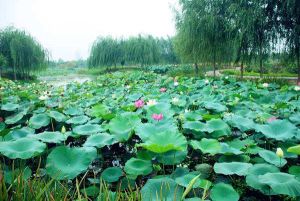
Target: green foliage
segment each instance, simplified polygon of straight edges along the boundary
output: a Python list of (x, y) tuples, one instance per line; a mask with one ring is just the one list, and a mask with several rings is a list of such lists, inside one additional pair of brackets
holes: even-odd
[(110, 67), (114, 65), (115, 69), (118, 64), (124, 65), (125, 63), (131, 65), (139, 65), (143, 66), (152, 64), (163, 63), (177, 63), (177, 58), (174, 52), (173, 42), (171, 38), (163, 39), (165, 38), (155, 38), (151, 36), (144, 36), (140, 35), (136, 37), (132, 37), (125, 39), (116, 39), (109, 37), (101, 37), (96, 40), (93, 45), (91, 51), (88, 61), (90, 67)]
[(7, 29), (0, 30), (0, 66), (3, 67), (6, 72), (12, 72), (15, 79), (19, 78), (28, 79), (33, 71), (34, 72), (39, 71), (47, 67), (48, 54), (46, 50), (31, 36), (24, 31), (19, 30), (12, 27), (5, 28)]

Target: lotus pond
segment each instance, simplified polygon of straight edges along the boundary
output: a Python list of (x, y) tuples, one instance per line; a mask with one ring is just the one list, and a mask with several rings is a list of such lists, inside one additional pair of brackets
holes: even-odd
[[(142, 200), (146, 201), (165, 200), (171, 201), (176, 200), (248, 201), (257, 200), (298, 200), (300, 195), (300, 162), (298, 156), (300, 152), (300, 87), (237, 81), (232, 78), (223, 78), (216, 80), (178, 77), (173, 78), (152, 73), (136, 72), (134, 73), (117, 73), (100, 76), (94, 81), (82, 83), (74, 83), (59, 87), (49, 86), (44, 83), (20, 84), (9, 81), (1, 81), (0, 142), (0, 200)], [(35, 188), (39, 181), (45, 184), (38, 192)], [(65, 197), (58, 197), (58, 192), (65, 190)], [(26, 186), (18, 191), (19, 185)], [(47, 188), (52, 189), (50, 193)]]

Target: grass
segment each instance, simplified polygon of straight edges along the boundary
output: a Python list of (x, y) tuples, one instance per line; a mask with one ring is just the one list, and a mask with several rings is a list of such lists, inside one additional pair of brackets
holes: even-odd
[[(297, 77), (297, 74), (293, 73), (284, 72), (282, 73), (267, 73), (263, 74), (263, 77), (289, 77), (294, 78), (292, 77)], [(240, 76), (240, 72), (239, 70), (227, 69), (228, 70), (224, 70), (223, 69), (222, 74), (227, 75), (231, 75)], [(251, 71), (252, 72), (244, 72), (244, 76), (260, 76), (260, 73)]]

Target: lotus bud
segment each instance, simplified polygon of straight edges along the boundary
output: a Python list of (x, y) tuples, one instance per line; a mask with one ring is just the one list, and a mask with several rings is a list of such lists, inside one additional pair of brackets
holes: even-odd
[(281, 158), (285, 157), (284, 156), (283, 150), (281, 148), (277, 148), (276, 155)]
[(61, 131), (61, 133), (64, 133), (62, 134), (66, 133), (66, 129), (65, 126), (62, 126)]

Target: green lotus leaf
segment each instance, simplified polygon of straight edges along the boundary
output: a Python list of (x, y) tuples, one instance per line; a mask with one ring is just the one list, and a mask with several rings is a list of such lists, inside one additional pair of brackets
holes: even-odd
[(17, 113), (16, 113), (6, 118), (5, 121), (6, 124), (14, 124), (21, 120), (25, 115), (24, 112), (19, 112)]
[(90, 147), (94, 147), (101, 148), (105, 146), (111, 145), (117, 143), (117, 140), (113, 137), (115, 136), (105, 133), (98, 133), (100, 134), (95, 134), (88, 137), (86, 141), (83, 145), (83, 146)]
[(141, 191), (143, 201), (163, 200), (166, 201), (180, 201), (183, 193), (183, 187), (177, 185), (175, 181), (169, 178), (165, 177), (161, 178), (155, 179), (149, 179), (145, 185), (143, 187)]
[(226, 111), (227, 109), (227, 107), (219, 103), (215, 102), (205, 102), (204, 105), (205, 108), (209, 110), (212, 110), (218, 113), (221, 113)]
[(9, 134), (12, 138), (13, 139), (17, 139), (26, 137), (32, 135), (34, 135), (35, 130), (31, 128), (27, 127), (21, 127), (23, 128), (13, 130), (10, 132), (9, 132), (8, 136)]
[(108, 107), (102, 104), (98, 104), (94, 106), (91, 109), (91, 115), (95, 117), (100, 118), (107, 120), (110, 120), (115, 117), (115, 114), (114, 114), (110, 111)]
[(187, 144), (186, 138), (180, 133), (178, 132), (174, 132), (166, 130), (158, 133), (153, 133), (145, 143), (142, 143), (137, 145), (155, 153), (163, 153), (174, 150), (181, 151), (182, 151), (186, 150)]
[(39, 140), (46, 143), (60, 143), (66, 140), (67, 139), (67, 135), (65, 135), (59, 132), (51, 132), (45, 131), (45, 132), (38, 134), (30, 136), (31, 137)]
[(137, 114), (133, 113), (127, 112), (113, 118), (109, 123), (108, 128), (111, 134), (115, 136), (120, 142), (127, 141), (132, 135), (134, 130), (137, 126), (137, 125), (141, 123), (141, 121)]
[(286, 165), (287, 161), (283, 158), (278, 157), (275, 152), (274, 152), (267, 150), (263, 150), (259, 152), (259, 156), (262, 157), (265, 161), (278, 167), (284, 167), (282, 166)]
[(260, 182), (262, 183), (270, 186), (274, 193), (279, 194), (287, 195), (295, 197), (296, 196), (300, 196), (300, 181), (296, 179), (296, 177), (295, 176), (290, 174), (284, 173), (278, 172), (280, 173), (267, 173), (258, 177)]
[(293, 153), (299, 155), (300, 155), (300, 145), (296, 145), (298, 146), (293, 146), (288, 148), (287, 151), (291, 153)]
[(7, 103), (1, 106), (1, 110), (8, 111), (14, 111), (18, 109), (20, 105), (19, 104), (11, 103)]
[(221, 150), (221, 146), (218, 140), (212, 139), (210, 139), (202, 138), (201, 141), (198, 141), (194, 140), (190, 141), (190, 145), (194, 148), (192, 149), (200, 149), (204, 154), (206, 153), (210, 153), (208, 154), (214, 155), (220, 152)]
[(231, 146), (226, 143), (220, 143), (221, 147), (221, 149), (219, 153), (226, 154), (232, 154), (236, 155), (243, 154), (243, 152), (238, 149), (235, 148)]
[(67, 108), (67, 109), (63, 111), (66, 115), (75, 116), (83, 115), (84, 113), (82, 108), (76, 107), (71, 107)]
[(217, 138), (220, 137), (224, 136), (229, 135), (231, 134), (231, 130), (230, 128), (223, 120), (219, 119), (212, 119), (207, 122), (206, 127), (207, 132), (211, 133), (213, 137)]
[(257, 131), (262, 133), (263, 134), (268, 138), (270, 138), (278, 140), (283, 141), (291, 139), (296, 136), (297, 127), (288, 121), (286, 120), (275, 120), (277, 121), (273, 121), (265, 125), (257, 125), (256, 128)]
[(201, 113), (196, 111), (197, 112), (192, 111), (194, 112), (186, 112), (184, 115), (185, 120), (193, 122), (194, 121), (198, 121), (202, 120), (202, 118)]
[(237, 128), (242, 131), (244, 132), (247, 131), (251, 130), (255, 130), (255, 124), (253, 120), (251, 119), (242, 117), (237, 115), (233, 115), (233, 116), (228, 118), (228, 123), (233, 127)]
[(219, 157), (218, 162), (241, 162), (248, 163), (250, 161), (250, 157), (247, 155), (223, 155)]
[(265, 194), (273, 194), (273, 192), (271, 192), (269, 187), (265, 184), (261, 183), (258, 178), (259, 175), (263, 175), (267, 173), (276, 173), (281, 171), (275, 166), (269, 164), (263, 163), (261, 164), (256, 164), (251, 167), (248, 171), (249, 171), (248, 175), (246, 177), (246, 181), (247, 185), (251, 187), (260, 191)]
[(205, 131), (206, 131), (206, 127), (205, 124), (197, 121), (188, 121), (184, 123), (183, 128), (184, 129), (187, 131), (193, 132), (193, 134), (197, 134), (202, 133)]
[(54, 121), (61, 122), (65, 122), (67, 119), (67, 117), (63, 114), (57, 111), (51, 110), (53, 111), (51, 111), (48, 113), (49, 117), (53, 118), (54, 119), (56, 120)]
[(30, 118), (29, 122), (29, 126), (35, 129), (39, 129), (48, 125), (49, 125), (50, 121), (50, 119), (48, 115), (44, 114), (35, 114)]
[(293, 166), (289, 167), (289, 171), (288, 169), (289, 174), (295, 175), (298, 179), (299, 181), (300, 175), (300, 166)]
[(221, 183), (217, 183), (219, 184), (214, 185), (211, 191), (210, 198), (211, 196), (212, 201), (238, 201), (240, 197), (238, 193), (235, 190), (230, 184)]
[(232, 175), (237, 174), (235, 175), (243, 176), (247, 174), (250, 167), (252, 167), (252, 164), (248, 163), (236, 162), (230, 162), (228, 163), (215, 163), (214, 166), (214, 170), (217, 174)]
[(80, 115), (82, 116), (75, 116), (66, 121), (67, 124), (77, 124), (75, 125), (85, 124), (86, 122), (90, 120), (90, 118), (84, 115)]
[(47, 159), (46, 166), (46, 170), (49, 175), (53, 178), (60, 180), (69, 179), (73, 179), (81, 173), (87, 170), (88, 167), (91, 163), (97, 156), (97, 151), (95, 148), (91, 147), (74, 147), (72, 148), (64, 146), (61, 146), (54, 148), (48, 156)]
[(151, 161), (134, 158), (130, 158), (125, 164), (125, 168), (124, 169), (127, 174), (132, 175), (147, 175), (151, 173), (153, 169), (152, 170), (152, 165)]
[(163, 115), (163, 120), (161, 121), (164, 121), (168, 119), (173, 117), (174, 113), (174, 112), (171, 107), (171, 104), (163, 102), (160, 102), (155, 105), (151, 106), (150, 106), (146, 109), (147, 111), (147, 118), (149, 121), (150, 122), (156, 122), (152, 117), (153, 114), (158, 114), (162, 113)]
[(135, 130), (137, 135), (141, 138), (141, 140), (145, 142), (153, 133), (157, 133), (162, 131), (163, 130), (173, 130), (171, 131), (175, 132), (177, 131), (177, 127), (171, 124), (157, 124), (157, 125), (150, 123), (146, 123), (144, 124), (139, 124), (137, 125)]
[(46, 148), (46, 144), (30, 138), (20, 138), (14, 141), (10, 141), (0, 142), (0, 152), (7, 157), (11, 159), (15, 159), (17, 158), (24, 159), (28, 159), (39, 155), (44, 152), (45, 148)]
[[(197, 177), (197, 175), (189, 173), (189, 174), (184, 175), (175, 179), (175, 181), (177, 184), (186, 188), (195, 177)], [(193, 184), (192, 188), (198, 188), (209, 189), (212, 184), (210, 181), (198, 178), (194, 184)]]
[(95, 124), (86, 124), (84, 125), (80, 125), (73, 128), (73, 132), (78, 135), (90, 135), (102, 132), (103, 131), (105, 130), (99, 125)]
[(174, 151), (170, 151), (160, 154), (158, 154), (157, 157), (158, 162), (163, 164), (166, 165), (172, 165), (181, 163), (186, 157), (187, 155), (187, 150), (183, 151), (178, 151), (172, 150)]
[(289, 120), (297, 125), (299, 125), (300, 123), (300, 113), (296, 113), (292, 115), (289, 117)]
[(103, 180), (109, 183), (115, 182), (119, 180), (119, 179), (123, 174), (122, 169), (118, 167), (111, 167), (107, 168), (102, 172), (101, 177)]

